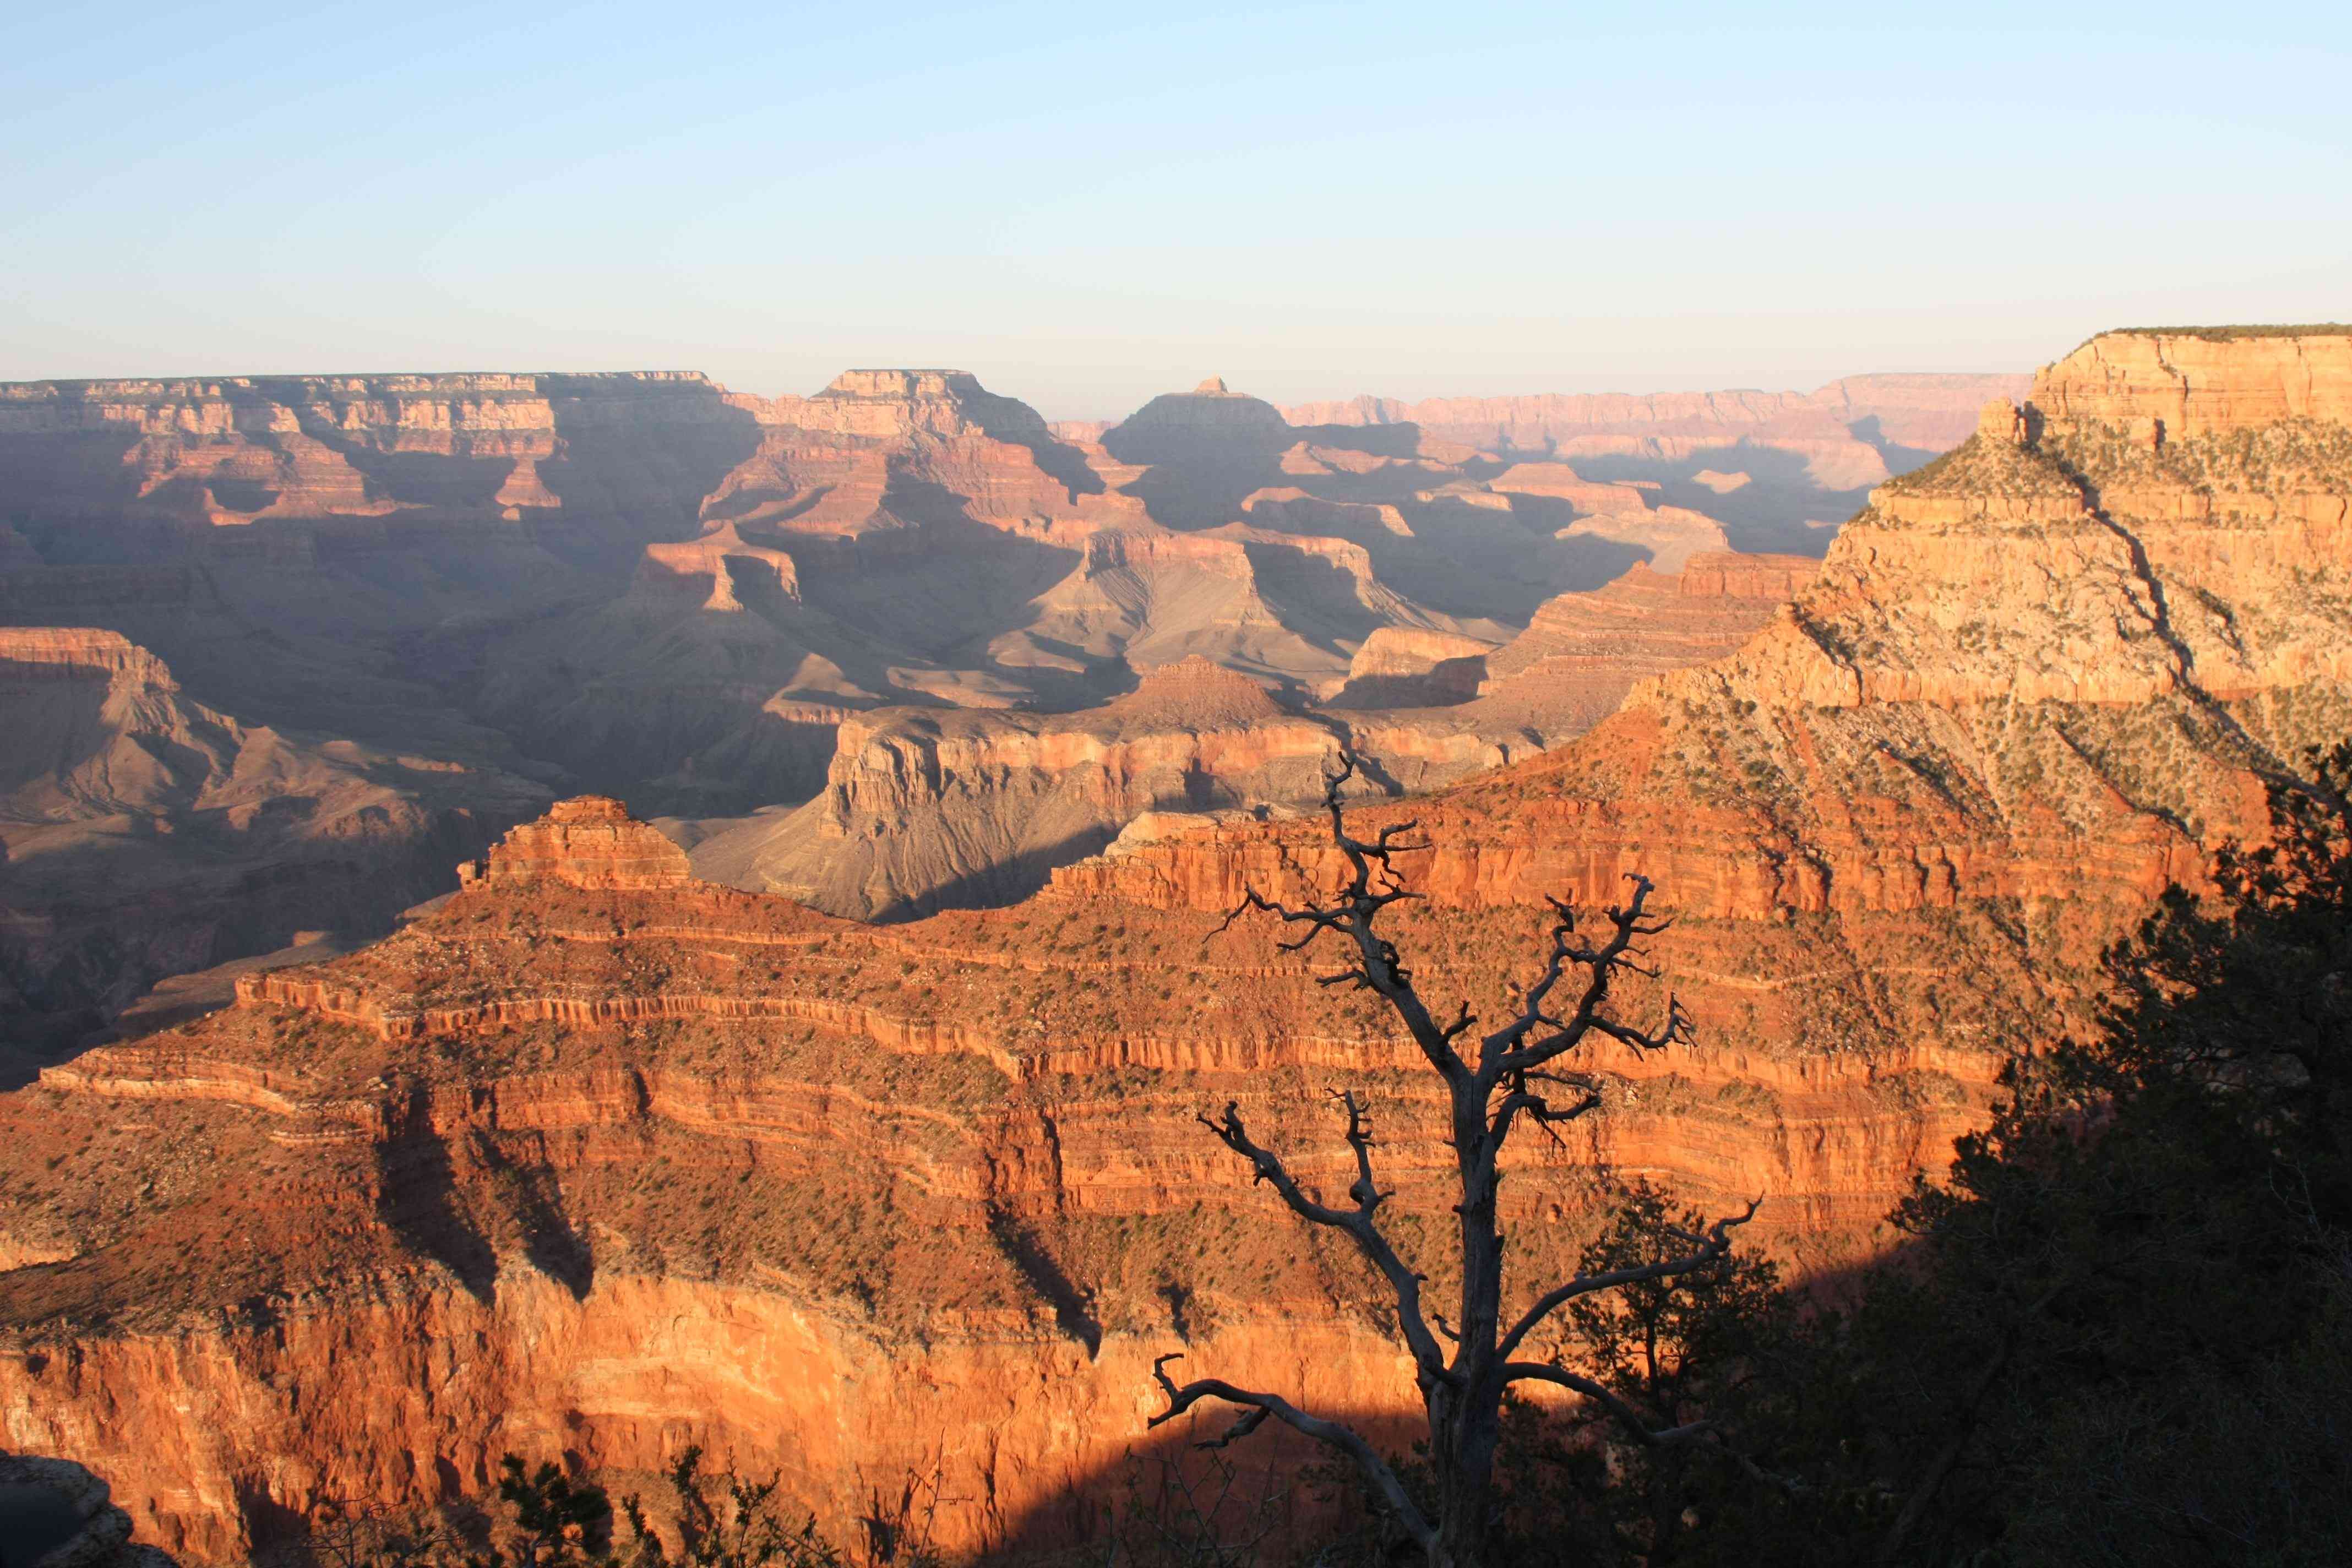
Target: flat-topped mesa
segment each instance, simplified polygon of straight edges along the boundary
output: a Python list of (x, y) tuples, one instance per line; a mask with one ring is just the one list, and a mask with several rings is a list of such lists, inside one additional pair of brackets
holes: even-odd
[(1192, 392), (1160, 395), (1102, 436), (1107, 451), (1123, 462), (1152, 463), (1193, 460), (1211, 456), (1229, 460), (1279, 452), (1296, 438), (1281, 410), (1265, 400), (1227, 389), (1220, 378), (1212, 377)]
[(1140, 503), (1106, 497), (1107, 481), (1090, 469), (1087, 454), (1060, 441), (1035, 411), (1018, 400), (989, 392), (971, 374), (957, 369), (866, 369), (845, 371), (815, 395), (750, 401), (760, 424), (757, 449), (717, 481), (700, 502), (704, 529), (724, 523), (839, 539), (977, 521), (1034, 534), (1084, 510), (1141, 516)]
[[(165, 522), (198, 537), (216, 527), (257, 521), (344, 525), (353, 519), (487, 522), (565, 518), (622, 531), (663, 532), (751, 447), (755, 417), (697, 372), (251, 376), (183, 380), (61, 381), (0, 384), (0, 514), (29, 519), (28, 538), (50, 529)], [(85, 557), (101, 539), (79, 542), (73, 554)]]
[(1264, 688), (1245, 674), (1226, 668), (1201, 655), (1192, 656), (1145, 671), (1136, 689), (1106, 705), (1105, 716), (1114, 716), (1122, 729), (1145, 724), (1159, 728), (1203, 730), (1244, 728), (1253, 723), (1288, 717)]
[(0, 665), (16, 667), (12, 672), (19, 678), (33, 679), (47, 675), (58, 678), (131, 677), (162, 690), (176, 690), (178, 686), (162, 659), (114, 631), (89, 627), (15, 626), (0, 628)]
[(1570, 464), (1552, 462), (1524, 462), (1516, 464), (1488, 481), (1488, 488), (1496, 491), (1531, 495), (1566, 500), (1584, 513), (1604, 516), (1648, 511), (1655, 501), (1643, 485), (1585, 480)]
[(546, 879), (585, 889), (650, 890), (681, 886), (693, 880), (687, 853), (653, 827), (630, 816), (622, 802), (607, 796), (583, 795), (554, 803), (545, 816), (514, 828), (481, 859), (461, 863), (457, 868), (461, 888), (485, 884), (511, 885)]
[(983, 393), (973, 374), (957, 369), (865, 368), (846, 370), (837, 374), (818, 397), (904, 402), (957, 398)]
[(915, 435), (950, 437), (989, 434), (1003, 438), (1053, 439), (1041, 416), (1018, 400), (988, 392), (972, 374), (962, 370), (866, 368), (844, 371), (815, 395), (803, 399), (779, 399), (765, 411), (768, 422), (848, 436), (887, 440)]
[(1422, 675), (1448, 663), (1482, 660), (1494, 646), (1490, 642), (1453, 631), (1411, 626), (1383, 626), (1376, 628), (1357, 650), (1350, 662), (1349, 678)]
[(2241, 431), (2294, 418), (2352, 425), (2352, 324), (2305, 327), (2135, 329), (2101, 333), (2038, 374), (2030, 397), (2034, 410), (2053, 426), (2089, 422), (2129, 426), (2159, 420), (2162, 439), (2178, 441)]
[(178, 379), (57, 380), (0, 384), (0, 436), (131, 426), (149, 434), (187, 436), (299, 431), (307, 416), (347, 435), (379, 430), (486, 432), (552, 429), (551, 404), (626, 402), (633, 418), (645, 418), (652, 403), (708, 405), (718, 418), (717, 387), (698, 371), (604, 373), (457, 373), (264, 375)]
[(1490, 642), (1444, 629), (1386, 626), (1375, 628), (1353, 654), (1347, 676), (1327, 682), (1318, 694), (1325, 706), (1334, 708), (1381, 708), (1457, 704), (1475, 696), (1486, 675), (1486, 658), (1494, 647)]

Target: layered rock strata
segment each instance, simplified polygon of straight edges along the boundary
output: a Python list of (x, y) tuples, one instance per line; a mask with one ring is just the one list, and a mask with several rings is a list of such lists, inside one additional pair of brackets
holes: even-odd
[(460, 887), (487, 878), (515, 884), (550, 879), (580, 888), (646, 891), (678, 886), (690, 879), (687, 853), (656, 830), (630, 817), (620, 801), (593, 795), (557, 802), (543, 818), (511, 829), (481, 860), (458, 867)]
[[(2014, 907), (2025, 952), (2046, 941), (2078, 954), (2231, 836), (2261, 831), (2263, 780), (2292, 775), (2307, 748), (2340, 734), (2351, 637), (2329, 585), (2345, 573), (2352, 437), (2342, 423), (2283, 411), (2277, 365), (2330, 363), (2345, 335), (2252, 340), (2242, 360), (2210, 354), (2197, 434), (2172, 441), (2113, 401), (2085, 414), (2082, 386), (2117, 384), (2110, 365), (2157, 363), (2175, 338), (2137, 333), (2105, 335), (2042, 373), (2025, 411), (1999, 401), (1957, 452), (1876, 491), (1796, 601), (1731, 659), (1644, 681), (1599, 731), (1556, 758), (1456, 794), (1425, 878), (1440, 896), (1508, 902), (1556, 885), (1599, 896), (1629, 864), (1666, 867), (1681, 908), (1713, 918), (1752, 919), (1815, 912), (1855, 917), (1998, 904)], [(1074, 868), (1069, 889), (1212, 908), (1284, 858), (1277, 829), (1232, 830), (1216, 841), (1155, 847), (1157, 865)]]
[[(85, 1456), (149, 1538), (195, 1561), (232, 1561), (330, 1498), (431, 1505), (482, 1495), (499, 1450), (564, 1455), (617, 1479), (658, 1470), (694, 1440), (752, 1470), (787, 1464), (792, 1493), (845, 1535), (880, 1492), (928, 1477), (948, 1550), (1070, 1541), (1087, 1499), (1153, 1409), (1147, 1366), (1164, 1349), (1335, 1410), (1392, 1411), (1411, 1384), (1359, 1266), (1285, 1224), (1192, 1117), (1231, 1098), (1318, 1184), (1344, 1178), (1344, 1156), (1316, 1091), (1338, 1079), (1373, 1095), (1404, 1243), (1444, 1291), (1442, 1111), (1385, 1019), (1228, 910), (1243, 891), (1323, 886), (1331, 860), (1312, 823), (1150, 821), (1023, 904), (873, 929), (690, 879), (607, 804), (575, 804), (490, 857), (456, 896), (386, 941), (331, 963), (245, 974), (228, 1011), (59, 1065), (0, 1104), (1, 1402), (18, 1444)], [(1604, 1103), (1563, 1145), (1528, 1143), (1506, 1189), (1524, 1281), (1563, 1265), (1591, 1229), (1596, 1170), (1654, 1175), (1702, 1205), (1768, 1198), (1756, 1236), (1810, 1270), (1868, 1252), (1877, 1215), (1980, 1114), (2007, 1049), (2061, 1027), (2105, 942), (2170, 881), (2196, 882), (2214, 838), (2257, 820), (2261, 775), (2352, 718), (2341, 689), (2344, 427), (2305, 416), (2175, 441), (2035, 405), (1937, 467), (1884, 487), (1812, 583), (1729, 658), (1650, 679), (1583, 742), (1424, 800), (1395, 929), (1431, 994), (1502, 1006), (1555, 893), (1604, 900), (1639, 867), (1683, 917), (1652, 955), (1699, 1022), (1696, 1051), (1590, 1058)], [(1404, 521), (1415, 536), (1517, 520), (1468, 485)], [(1646, 982), (1621, 998), (1636, 1011), (1664, 1001)]]
[(677, 372), (601, 375), (457, 374), (23, 383), (0, 385), (0, 489), (44, 527), (142, 520), (202, 527), (270, 520), (485, 515), (520, 521), (527, 512), (574, 512), (609, 521), (650, 505), (688, 518), (705, 489), (740, 455), (755, 416), (702, 377)]
[(1819, 563), (1804, 558), (1710, 552), (1689, 555), (1677, 574), (1665, 574), (1637, 563), (1624, 576), (1595, 591), (1559, 595), (1540, 607), (1524, 632), (1486, 658), (1478, 692), (1494, 708), (1541, 709), (1559, 729), (1579, 733), (1613, 712), (1626, 695), (1643, 679), (1730, 654), (1769, 621), (1819, 570)]
[(1356, 792), (1364, 795), (1422, 793), (1563, 743), (1603, 719), (1639, 679), (1727, 653), (1766, 621), (1818, 564), (1809, 560), (1719, 552), (1694, 556), (1677, 576), (1639, 566), (1598, 591), (1560, 595), (1541, 607), (1528, 630), (1502, 647), (1451, 631), (1391, 626), (1375, 631), (1316, 709), (1285, 708), (1254, 680), (1196, 656), (1149, 673), (1136, 690), (1101, 707), (1067, 714), (888, 709), (843, 723), (825, 792), (796, 811), (709, 825), (692, 850), (700, 874), (715, 881), (787, 895), (851, 919), (898, 919), (939, 909), (1009, 902), (1035, 890), (1054, 869), (1108, 847), (1132, 820), (1149, 814), (1234, 815), (1260, 821), (1316, 805), (1346, 746), (1366, 765)]
[(1456, 633), (1383, 626), (1366, 638), (1351, 659), (1345, 680), (1330, 684), (1318, 695), (1332, 706), (1366, 708), (1429, 706), (1465, 701), (1477, 693), (1493, 644)]
[(825, 792), (791, 815), (756, 816), (697, 841), (692, 858), (702, 876), (747, 889), (781, 893), (845, 917), (893, 920), (938, 909), (1013, 902), (1041, 887), (1053, 868), (1101, 850), (1137, 817), (1153, 814), (1283, 815), (1318, 800), (1350, 740), (1376, 770), (1364, 793), (1430, 787), (1540, 747), (1546, 736), (1525, 723), (1491, 733), (1473, 723), (1384, 723), (1378, 716), (1286, 710), (1253, 679), (1195, 656), (1148, 674), (1136, 690), (1102, 707), (1068, 714), (893, 710), (844, 723)]
[[(951, 1550), (1065, 1540), (1150, 1413), (1149, 1361), (1166, 1348), (1376, 1419), (1402, 1372), (1358, 1266), (1279, 1226), (1191, 1117), (1203, 1099), (1238, 1098), (1318, 1183), (1339, 1172), (1310, 1087), (1339, 1072), (1381, 1096), (1385, 1171), (1403, 1212), (1442, 1204), (1442, 1108), (1378, 1016), (1317, 985), (1318, 966), (1276, 952), (1266, 932), (1052, 901), (881, 929), (830, 921), (781, 900), (694, 884), (619, 890), (629, 846), (599, 869), (575, 839), (558, 879), (507, 857), (393, 939), (333, 963), (246, 976), (237, 1007), (142, 1042), (88, 1052), (0, 1105), (8, 1133), (0, 1391), (17, 1442), (87, 1454), (150, 1539), (195, 1561), (227, 1561), (265, 1543), (270, 1521), (335, 1499), (415, 1506), (480, 1494), (502, 1449), (569, 1456), (615, 1481), (660, 1469), (688, 1440), (750, 1468), (787, 1460), (790, 1489), (837, 1532), (911, 1474), (939, 1489), (938, 1543)], [(1513, 1225), (1529, 1270), (1560, 1267), (1586, 1234), (1593, 1163), (1664, 1173), (1711, 1196), (1770, 1177), (1791, 1244), (1864, 1226), (1892, 1183), (1968, 1121), (1973, 1090), (1937, 1053), (1846, 1063), (1742, 1048), (1673, 1059), (1595, 1058), (1610, 1107), (1563, 1146), (1530, 1146), (1512, 1176)], [(1534, 921), (1513, 910), (1474, 930), (1416, 919), (1407, 926), (1432, 986), (1485, 994), (1490, 953), (1520, 948)], [(1699, 979), (1702, 1004), (1780, 1017), (1804, 1002)]]

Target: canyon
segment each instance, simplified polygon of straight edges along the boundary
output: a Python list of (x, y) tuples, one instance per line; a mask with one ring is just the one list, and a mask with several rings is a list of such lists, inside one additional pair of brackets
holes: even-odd
[[(1875, 1253), (1888, 1205), (1983, 1116), (2007, 1060), (2091, 1015), (2104, 952), (2169, 889), (2205, 889), (2216, 850), (2264, 831), (2266, 795), (2352, 728), (2352, 330), (2106, 332), (2013, 388), (1855, 380), (1811, 396), (1276, 409), (1209, 384), (1101, 430), (1053, 429), (940, 373), (860, 373), (783, 410), (709, 395), (741, 452), (668, 537), (621, 538), (601, 512), (572, 535), (507, 486), (526, 455), (551, 496), (589, 472), (478, 416), (416, 418), (418, 467), (345, 454), (412, 487), (364, 526), (438, 528), (434, 508), (518, 514), (536, 606), (478, 620), (451, 595), (384, 595), (409, 632), (337, 647), (368, 701), (279, 742), (390, 779), (400, 757), (483, 756), (512, 782), (433, 898), (368, 945), (235, 974), (233, 1005), (57, 1060), (0, 1103), (0, 1392), (9, 1445), (86, 1462), (147, 1540), (193, 1562), (232, 1561), (334, 1500), (418, 1506), (481, 1495), (499, 1451), (562, 1454), (625, 1487), (695, 1443), (767, 1472), (845, 1539), (914, 1488), (948, 1551), (1074, 1542), (1154, 1409), (1154, 1355), (1376, 1419), (1411, 1393), (1360, 1263), (1292, 1225), (1193, 1119), (1232, 1100), (1311, 1183), (1344, 1183), (1349, 1155), (1320, 1092), (1342, 1082), (1373, 1100), (1402, 1247), (1444, 1289), (1441, 1101), (1387, 1019), (1234, 905), (1331, 885), (1328, 826), (1294, 809), (1344, 740), (1384, 773), (1352, 808), (1356, 831), (1413, 821), (1392, 930), (1427, 995), (1495, 1012), (1528, 972), (1551, 895), (1605, 906), (1638, 869), (1675, 919), (1620, 1003), (1646, 1016), (1674, 994), (1696, 1021), (1691, 1048), (1588, 1058), (1603, 1106), (1557, 1142), (1523, 1142), (1504, 1194), (1520, 1287), (1573, 1259), (1612, 1181), (1648, 1175), (1710, 1210), (1763, 1198), (1751, 1239), (1813, 1279)], [(26, 567), (139, 624), (67, 638), (76, 696), (32, 695), (83, 765), (13, 784), (43, 810), (165, 797), (111, 737), (178, 729), (217, 752), (316, 694), (295, 668), (253, 684), (240, 721), (165, 688), (269, 652), (216, 559), (71, 562), (47, 511)], [(707, 775), (800, 780), (828, 758), (808, 805), (748, 819)], [(329, 471), (294, 439), (344, 427), (313, 415), (228, 436)], [(373, 761), (377, 727), (431, 711), (445, 748)], [(1834, 531), (1783, 504), (1862, 474), (1878, 462)], [(474, 500), (423, 481), (459, 457), (509, 466)], [(189, 500), (202, 465), (156, 447), (158, 508)], [(530, 709), (581, 740), (568, 760), (512, 716)], [(24, 633), (16, 665), (62, 665), (56, 632)]]
[(1499, 648), (1458, 634), (1391, 627), (1375, 629), (1320, 705), (1286, 707), (1250, 678), (1197, 655), (1146, 671), (1134, 690), (1100, 707), (1055, 716), (967, 710), (885, 709), (843, 721), (824, 792), (794, 813), (690, 826), (696, 869), (712, 881), (784, 894), (832, 913), (868, 920), (1013, 901), (1039, 889), (1052, 869), (1097, 851), (1128, 830), (1161, 835), (1186, 817), (1287, 816), (1318, 800), (1346, 750), (1365, 771), (1359, 795), (1415, 794), (1559, 745), (1606, 716), (1640, 676), (1733, 650), (1813, 573), (1813, 561), (1716, 552), (1692, 556), (1671, 576), (1640, 564), (1600, 589), (1559, 595), (1538, 606), (1528, 628)]
[(0, 628), (0, 710), (10, 726), (6, 760), (0, 763), (0, 918), (14, 971), (51, 995), (87, 1000), (82, 1008), (46, 1008), (0, 977), (0, 1024), (9, 1038), (0, 1072), (20, 1083), (47, 1049), (71, 1039), (107, 1009), (120, 1012), (157, 981), (292, 945), (299, 933), (341, 928), (361, 934), (445, 885), (450, 854), (478, 847), (498, 822), (534, 812), (550, 798), (541, 785), (509, 773), (245, 721), (190, 700), (164, 661), (114, 632), (92, 628)]
[[(1314, 791), (1306, 768), (1198, 785), (1108, 788), (1023, 764), (894, 819), (859, 816), (856, 758), (911, 747), (1008, 757), (1048, 727), (1172, 755), (1195, 742), (1137, 710), (1146, 678), (1196, 658), (1254, 680), (1290, 720), (1392, 757), (1384, 788), (1420, 788), (1564, 740), (1601, 709), (1484, 695), (1477, 649), (1505, 647), (1559, 595), (1595, 592), (1638, 564), (1670, 575), (1686, 557), (1794, 531), (1815, 554), (1868, 465), (1849, 454), (1814, 474), (1783, 441), (1827, 437), (1657, 405), (1678, 446), (1610, 455), (1612, 478), (1442, 437), (1408, 421), (1302, 423), (1215, 380), (1097, 426), (1058, 428), (955, 370), (851, 370), (810, 397), (737, 395), (693, 374), (269, 376), (0, 385), (0, 628), (19, 638), (115, 637), (80, 661), (7, 657), (0, 716), (40, 737), (0, 794), (0, 1016), (26, 1070), (55, 1052), (226, 993), (236, 967), (380, 937), (464, 857), (564, 794), (616, 795), (751, 887), (792, 886), (844, 912), (883, 917), (1024, 893), (1149, 809), (1291, 807)], [(1909, 377), (1814, 416), (1871, 433), (1911, 403), (1959, 407), (2015, 379)], [(63, 780), (128, 765), (128, 746), (170, 773), (117, 799)], [(1714, 474), (1780, 472), (1721, 492), (1676, 478), (1696, 452)], [(182, 713), (131, 693), (123, 680), (166, 682)], [(880, 831), (919, 842), (876, 852)]]

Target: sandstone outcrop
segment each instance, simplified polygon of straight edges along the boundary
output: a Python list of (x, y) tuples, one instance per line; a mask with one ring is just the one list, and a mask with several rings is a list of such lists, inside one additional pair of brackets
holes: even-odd
[(1678, 573), (1668, 574), (1638, 563), (1622, 577), (1595, 591), (1558, 595), (1539, 608), (1526, 631), (1486, 657), (1478, 693), (1496, 707), (1541, 708), (1554, 727), (1575, 733), (1610, 715), (1638, 681), (1666, 671), (1705, 663), (1738, 649), (1819, 570), (1819, 563), (1804, 558), (1707, 552), (1686, 556)]
[[(2343, 574), (2352, 444), (2344, 426), (2280, 410), (2279, 364), (2329, 362), (2346, 337), (2250, 339), (2242, 363), (2212, 353), (2196, 436), (2159, 443), (2130, 404), (2084, 404), (2082, 386), (2109, 384), (2111, 364), (2148, 365), (2169, 334), (2107, 334), (2041, 374), (2024, 416), (1983, 416), (1979, 435), (1939, 462), (1885, 486), (1840, 535), (1816, 578), (1737, 656), (1646, 681), (1587, 740), (1517, 774), (1464, 789), (1424, 877), (1441, 897), (1515, 902), (1548, 885), (1598, 898), (1627, 866), (1651, 866), (1686, 911), (1716, 920), (1770, 920), (1817, 912), (1851, 924), (1850, 946), (1882, 917), (2015, 904), (2024, 922), (2006, 940), (2049, 974), (2066, 973), (2230, 836), (2261, 831), (2262, 779), (2294, 773), (2307, 748), (2345, 732), (2347, 629), (2328, 584)], [(1142, 850), (1124, 867), (1073, 868), (1061, 879), (1069, 890), (1215, 908), (1281, 860), (1270, 828)], [(2176, 388), (2157, 387), (2153, 405), (2180, 420)]]
[(543, 818), (512, 828), (482, 859), (459, 866), (460, 887), (482, 880), (525, 886), (547, 879), (577, 888), (620, 890), (649, 890), (680, 886), (690, 879), (687, 854), (656, 829), (630, 817), (620, 801), (592, 795), (556, 802)]
[(1475, 695), (1486, 674), (1486, 659), (1494, 646), (1481, 639), (1442, 631), (1388, 626), (1376, 629), (1356, 651), (1344, 681), (1334, 683), (1319, 694), (1331, 706), (1346, 708), (1419, 707), (1464, 701)]
[(2158, 422), (2165, 438), (2179, 442), (2232, 436), (2294, 420), (2335, 426), (2352, 423), (2352, 337), (2342, 328), (2317, 329), (2141, 331), (2107, 332), (2093, 339), (2035, 381), (2032, 405), (2046, 419), (2073, 427), (2101, 426), (2137, 433), (2147, 420)]
[[(1639, 679), (1730, 652), (1814, 570), (1811, 560), (1718, 552), (1693, 557), (1679, 578), (1639, 566), (1600, 591), (1562, 595), (1545, 605), (1528, 631), (1504, 647), (1425, 624), (1377, 626), (1313, 710), (1285, 709), (1255, 680), (1196, 654), (1148, 673), (1135, 690), (1100, 707), (1056, 715), (973, 710), (882, 710), (843, 721), (824, 794), (794, 812), (707, 825), (692, 853), (702, 876), (736, 886), (785, 894), (835, 914), (867, 920), (1013, 900), (1036, 889), (1052, 870), (1105, 847), (1142, 814), (1205, 813), (1258, 817), (1315, 805), (1346, 744), (1369, 765), (1361, 788), (1382, 795), (1423, 792), (1563, 743), (1606, 716)], [(1255, 558), (1233, 544), (1334, 545), (1234, 526), (1202, 534), (1105, 535), (1089, 543), (1123, 565), (1137, 549), (1198, 557), (1255, 588)], [(1356, 569), (1360, 595), (1377, 605), (1355, 546), (1321, 552)], [(1220, 658), (1245, 657), (1228, 642)]]

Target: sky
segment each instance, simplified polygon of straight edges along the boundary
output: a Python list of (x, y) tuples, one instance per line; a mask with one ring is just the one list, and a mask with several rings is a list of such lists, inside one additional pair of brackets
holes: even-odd
[(1906, 5), (259, 5), (0, 6), (0, 379), (341, 371), (696, 368), (746, 392), (811, 392), (848, 365), (955, 365), (1057, 417), (1112, 417), (1212, 374), (1272, 400), (1816, 385), (1847, 373), (2030, 369), (2108, 326), (2352, 319), (2352, 5), (1968, 5), (1905, 22)]

